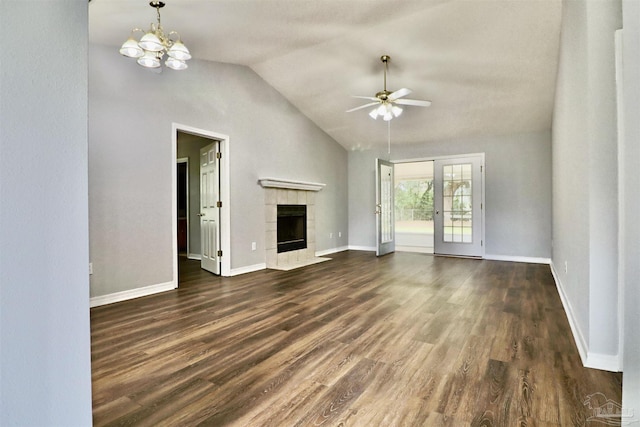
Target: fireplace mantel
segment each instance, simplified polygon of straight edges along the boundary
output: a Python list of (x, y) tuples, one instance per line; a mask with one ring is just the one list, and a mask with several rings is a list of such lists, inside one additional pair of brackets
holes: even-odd
[(318, 183), (290, 180), (271, 178), (264, 178), (257, 180), (263, 188), (275, 188), (288, 189), (309, 191), (313, 191), (317, 192), (324, 188), (327, 185), (323, 183)]

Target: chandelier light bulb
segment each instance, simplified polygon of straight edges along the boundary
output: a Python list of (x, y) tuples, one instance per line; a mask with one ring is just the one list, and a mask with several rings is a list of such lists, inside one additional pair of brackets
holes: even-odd
[(178, 42), (174, 42), (170, 49), (168, 50), (167, 54), (171, 57), (179, 60), (184, 61), (191, 59), (191, 56), (189, 51), (186, 47), (181, 41), (176, 41)]
[(141, 48), (147, 51), (158, 52), (164, 49), (163, 44), (160, 39), (155, 33), (157, 31), (152, 24), (150, 31), (145, 34), (141, 39), (139, 43), (138, 43)]
[(144, 55), (137, 60), (137, 63), (142, 66), (148, 68), (157, 68), (161, 66), (161, 62), (159, 56), (158, 58), (159, 53), (153, 52), (148, 50)]
[(144, 51), (133, 38), (131, 35), (123, 44), (119, 52), (123, 55), (132, 58), (138, 58), (144, 55)]
[(188, 66), (185, 61), (176, 58), (170, 57), (165, 61), (165, 65), (170, 68), (174, 70), (183, 70), (187, 68), (188, 68)]

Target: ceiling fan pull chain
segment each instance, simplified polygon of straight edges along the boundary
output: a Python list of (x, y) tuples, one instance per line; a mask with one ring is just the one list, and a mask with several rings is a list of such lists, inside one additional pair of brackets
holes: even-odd
[(390, 156), (390, 127), (391, 121), (387, 121), (388, 125), (388, 153)]

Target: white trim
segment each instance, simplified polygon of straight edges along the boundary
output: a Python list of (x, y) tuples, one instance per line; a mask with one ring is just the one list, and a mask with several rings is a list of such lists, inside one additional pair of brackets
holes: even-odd
[(221, 275), (226, 277), (231, 276), (231, 259), (230, 226), (231, 222), (230, 205), (230, 149), (229, 136), (173, 122), (172, 127), (172, 211), (173, 243), (173, 279), (177, 286), (178, 280), (177, 255), (177, 190), (175, 161), (177, 149), (177, 132), (180, 131), (216, 140), (218, 141), (222, 158), (220, 162), (220, 183), (222, 207), (220, 209), (221, 222), (220, 247), (223, 252), (221, 259)]
[(278, 188), (299, 190), (310, 191), (319, 191), (327, 185), (323, 183), (318, 183), (308, 182), (293, 180), (279, 179), (273, 178), (263, 178), (258, 180), (258, 181), (263, 188)]
[(201, 255), (201, 254), (188, 253), (187, 256), (188, 259), (192, 260), (196, 260), (201, 261), (202, 256)]
[(391, 162), (395, 164), (402, 163), (410, 163), (427, 161), (444, 160), (449, 159), (453, 159), (477, 156), (483, 156), (483, 166), (484, 164), (484, 160), (485, 152), (477, 152), (479, 153), (459, 154), (455, 155), (433, 156), (428, 157), (411, 159), (391, 160)]
[(235, 276), (243, 274), (250, 273), (266, 269), (266, 263), (259, 263), (261, 264), (257, 264), (238, 268), (235, 268), (230, 271), (230, 276)]
[(619, 356), (615, 355), (598, 354), (592, 352), (588, 352), (587, 359), (584, 364), (585, 367), (613, 372), (621, 372), (620, 360)]
[(114, 293), (90, 298), (90, 307), (95, 307), (114, 303), (164, 292), (176, 289), (174, 282), (167, 282), (128, 290)]
[(615, 31), (615, 57), (617, 124), (617, 132), (618, 200), (618, 267), (617, 271), (618, 279), (618, 305), (617, 309), (618, 321), (618, 343), (619, 365), (621, 371), (624, 365), (624, 349), (625, 301), (624, 297), (625, 293), (625, 246), (624, 244), (626, 236), (625, 211), (626, 190), (625, 189), (625, 146), (624, 131), (625, 127), (624, 120), (624, 104), (623, 71), (624, 67), (623, 56), (623, 30), (619, 29)]
[(374, 246), (365, 246), (353, 245), (349, 245), (347, 250), (366, 251), (376, 252), (376, 247)]
[(571, 331), (583, 365), (586, 366), (588, 350), (587, 344), (575, 318), (574, 312), (564, 291), (562, 284), (556, 271), (553, 261), (550, 264), (552, 275), (566, 315), (570, 326)]
[(534, 257), (516, 256), (502, 255), (486, 254), (483, 259), (501, 261), (517, 262), (539, 264), (544, 264), (551, 265), (551, 259), (549, 258)]
[(341, 246), (343, 247), (334, 248), (315, 252), (315, 256), (317, 257), (321, 257), (327, 255), (345, 251), (349, 249), (349, 247), (347, 246)]

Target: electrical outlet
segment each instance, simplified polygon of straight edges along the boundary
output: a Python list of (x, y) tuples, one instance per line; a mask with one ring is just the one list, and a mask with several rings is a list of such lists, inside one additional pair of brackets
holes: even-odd
[(89, 274), (92, 275), (93, 273), (93, 266), (91, 262), (89, 264)]
[(338, 237), (341, 237), (341, 232), (339, 232), (338, 235)]
[(333, 233), (329, 233), (329, 237), (330, 239), (333, 238)]
[(251, 247), (252, 251), (255, 251), (257, 249), (257, 245), (256, 242), (252, 242)]

